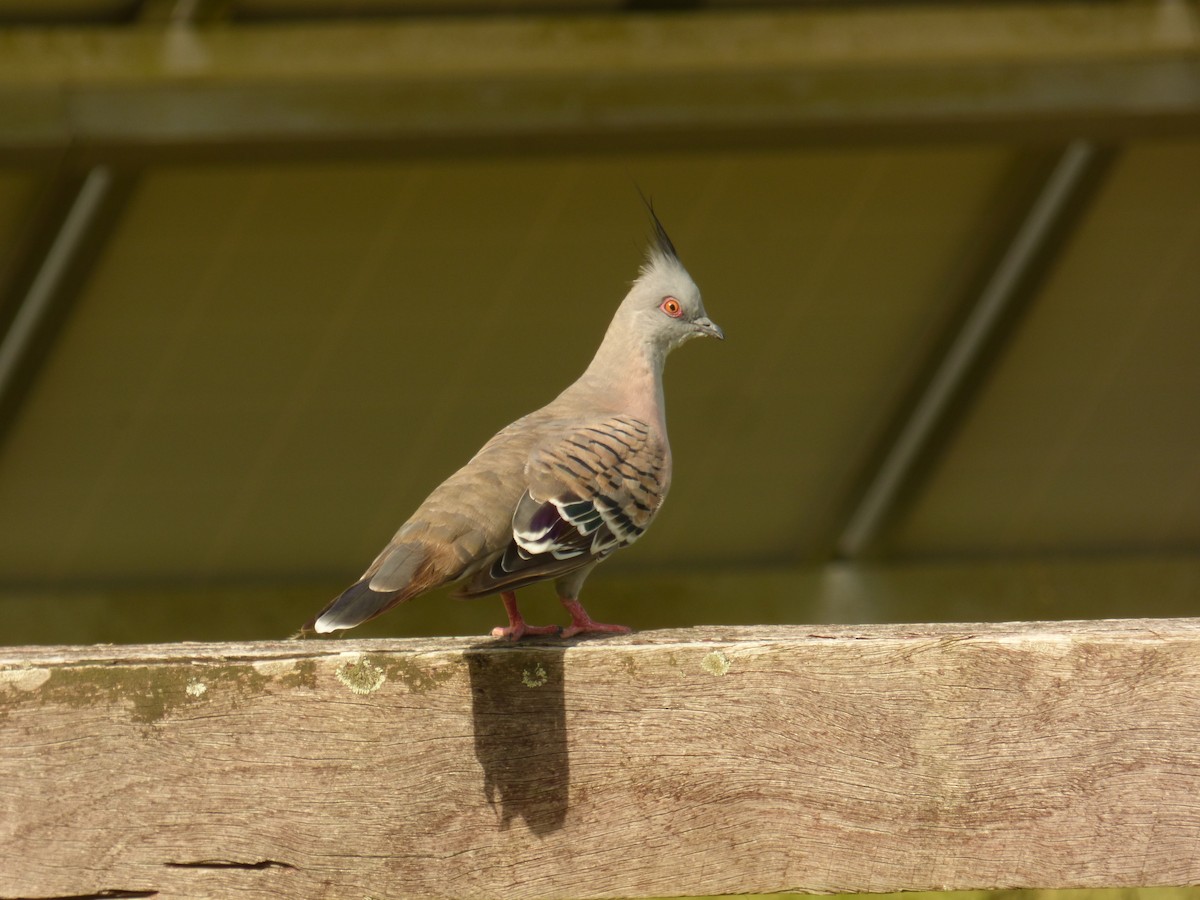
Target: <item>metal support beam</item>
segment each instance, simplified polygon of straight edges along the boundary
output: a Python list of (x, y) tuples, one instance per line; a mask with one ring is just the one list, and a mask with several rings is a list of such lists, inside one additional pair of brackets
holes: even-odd
[(376, 152), (482, 152), (613, 148), (739, 145), (853, 138), (882, 140), (981, 137), (1021, 140), (1159, 133), (1200, 133), (1200, 20), (1192, 4), (1169, 3), (1097, 5), (1088, 3), (830, 7), (712, 11), (675, 14), (492, 16), (186, 28), (23, 28), (0, 32), (0, 159), (70, 145), (95, 162), (176, 154), (242, 156), (249, 151), (280, 155), (366, 148)]
[(18, 305), (6, 330), (0, 338), (0, 437), (15, 413), (22, 392), (31, 379), (31, 370), (48, 337), (49, 326), (60, 314), (71, 276), (76, 273), (87, 248), (95, 243), (96, 226), (113, 193), (115, 175), (108, 167), (96, 167), (89, 171), (82, 181), (56, 233)]
[(1044, 259), (1047, 244), (1076, 200), (1097, 160), (1097, 148), (1090, 142), (1078, 140), (1067, 146), (999, 263), (880, 464), (836, 544), (839, 558), (856, 558), (868, 551), (887, 521), (918, 462), (924, 458), (934, 434), (944, 422), (953, 401), (958, 398), (965, 382), (976, 370), (979, 359), (1018, 298), (1032, 270)]

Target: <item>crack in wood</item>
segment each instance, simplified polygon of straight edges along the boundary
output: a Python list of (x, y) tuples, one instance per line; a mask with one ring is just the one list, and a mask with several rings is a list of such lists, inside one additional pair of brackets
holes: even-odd
[[(1076, 623), (710, 628), (617, 639), (607, 644), (493, 646), (472, 638), (350, 643), (301, 671), (267, 645), (260, 655), (261, 690), (215, 679), (232, 644), (181, 648), (200, 660), (145, 673), (144, 657), (174, 653), (175, 647), (81, 648), (114, 659), (80, 665), (80, 697), (26, 674), (72, 648), (0, 648), (0, 782), (15, 814), (0, 854), (0, 900), (82, 900), (128, 897), (217, 898), (412, 896), (573, 896), (588, 892), (579, 868), (606, 873), (595, 893), (627, 897), (765, 892), (1072, 885), (1086, 887), (1200, 883), (1200, 711), (1200, 619)], [(387, 686), (362, 704), (333, 675), (351, 652), (386, 670)], [(137, 690), (150, 691), (157, 717), (150, 726), (129, 714)], [(122, 812), (94, 830), (75, 823), (110, 808), (117, 797)], [(127, 886), (163, 882), (155, 891), (98, 891), (100, 882)], [(93, 678), (100, 665), (133, 670), (124, 680)], [(201, 708), (187, 706), (192, 680), (208, 684)], [(81, 789), (53, 793), (65, 771)]]
[(198, 869), (209, 869), (264, 870), (272, 868), (294, 870), (298, 867), (286, 862), (269, 859), (260, 860), (255, 862), (246, 862), (231, 860), (212, 859), (208, 860), (173, 862), (165, 862), (165, 866), (171, 868)]
[(124, 898), (147, 898), (156, 896), (160, 893), (155, 890), (105, 889), (97, 892), (81, 894), (12, 897), (6, 896), (0, 896), (0, 900), (108, 900)]

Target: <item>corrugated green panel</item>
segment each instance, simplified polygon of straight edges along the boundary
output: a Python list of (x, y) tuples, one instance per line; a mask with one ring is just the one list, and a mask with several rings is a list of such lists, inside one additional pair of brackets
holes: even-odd
[[(723, 564), (819, 558), (828, 551), (848, 501), (886, 426), (957, 306), (982, 247), (995, 239), (987, 221), (997, 207), (1013, 155), (999, 148), (955, 148), (765, 155), (728, 171), (698, 198), (701, 228), (697, 246), (709, 310), (727, 329), (730, 339), (713, 353), (684, 351), (668, 372), (669, 406), (695, 423), (695, 440), (676, 453), (679, 493), (704, 485), (678, 514), (660, 517), (652, 537), (658, 562)], [(687, 174), (681, 176), (676, 190), (687, 191)]]
[[(638, 630), (726, 624), (836, 624), (1028, 621), (1193, 615), (1200, 592), (1200, 556), (1180, 556), (981, 563), (767, 567), (680, 572), (675, 570), (622, 572), (601, 567), (586, 585), (584, 599), (590, 612), (603, 621), (627, 624)], [(294, 583), (181, 586), (177, 584), (72, 590), (0, 590), (0, 644), (64, 644), (271, 640), (288, 636), (345, 586), (340, 580)], [(344, 635), (350, 638), (485, 635), (506, 620), (499, 598), (457, 601), (445, 590), (412, 601)], [(521, 609), (532, 624), (564, 623), (568, 620), (550, 585), (538, 585), (521, 593)]]
[(41, 182), (39, 174), (33, 171), (17, 168), (0, 168), (0, 280), (7, 273), (14, 262), (14, 254), (18, 248), (23, 230), (27, 227)]
[(672, 495), (651, 534), (617, 559), (639, 565), (782, 560), (819, 552), (877, 434), (959, 298), (964, 263), (989, 233), (983, 226), (1013, 158), (1006, 149), (962, 148), (658, 155), (406, 164), (183, 167), (151, 171), (141, 184), (0, 456), (0, 578), (22, 582), (357, 574), (424, 495), (502, 425), (551, 398), (583, 368), (637, 268), (647, 225), (632, 182), (650, 193), (729, 341), (686, 346), (667, 365), (667, 396), (677, 470)]
[(100, 22), (116, 20), (132, 16), (138, 5), (138, 0), (0, 0), (0, 21), (65, 23)]
[(408, 14), (516, 13), (613, 10), (623, 6), (619, 0), (486, 0), (234, 0), (230, 4), (230, 15), (250, 19), (403, 15)]
[(989, 382), (983, 388), (917, 502), (889, 536), (891, 549), (911, 555), (1191, 549), (1200, 547), (1200, 148), (1200, 141), (1149, 142), (1131, 147), (1117, 162), (1104, 189), (1043, 288)]

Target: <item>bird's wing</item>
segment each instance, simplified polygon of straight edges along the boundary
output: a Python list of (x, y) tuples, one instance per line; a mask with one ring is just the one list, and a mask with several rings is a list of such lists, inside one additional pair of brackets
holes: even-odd
[(493, 562), (470, 578), (459, 593), (464, 596), (476, 596), (517, 587), (544, 579), (557, 577), (602, 559), (615, 550), (634, 542), (647, 528), (665, 498), (670, 478), (670, 456), (665, 441), (646, 423), (629, 416), (615, 416), (570, 429), (534, 450), (526, 467), (527, 487), (512, 514), (511, 540)]

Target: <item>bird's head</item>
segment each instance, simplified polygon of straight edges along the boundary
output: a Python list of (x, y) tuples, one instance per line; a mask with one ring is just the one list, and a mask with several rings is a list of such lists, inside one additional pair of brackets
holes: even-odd
[(674, 348), (695, 337), (713, 337), (724, 340), (724, 332), (707, 315), (698, 288), (680, 261), (673, 244), (651, 206), (647, 203), (654, 227), (654, 239), (648, 249), (645, 263), (623, 304), (624, 309), (636, 322), (637, 331), (664, 355)]

